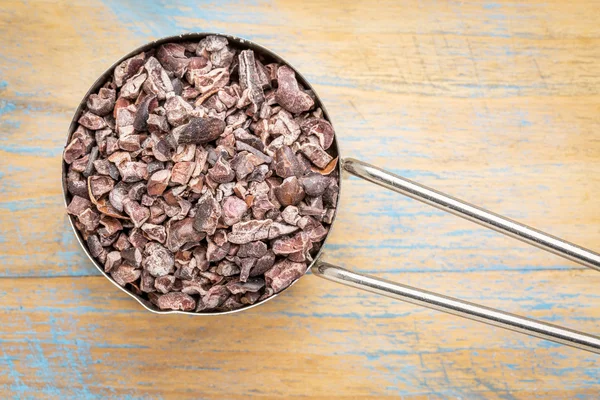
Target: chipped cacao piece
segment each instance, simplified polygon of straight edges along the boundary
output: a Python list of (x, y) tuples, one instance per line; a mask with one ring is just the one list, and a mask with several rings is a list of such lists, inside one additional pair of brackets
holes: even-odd
[(169, 132), (169, 127), (168, 122), (166, 116), (161, 116), (154, 114), (149, 114), (146, 125), (147, 130), (151, 133), (158, 134)]
[(174, 252), (178, 251), (182, 246), (189, 242), (198, 243), (207, 235), (205, 233), (196, 231), (193, 226), (194, 220), (191, 218), (185, 218), (178, 221), (172, 221), (166, 225), (167, 233), (167, 237), (166, 244), (169, 249)]
[(190, 119), (193, 108), (187, 101), (180, 96), (172, 96), (167, 99), (164, 106), (166, 113), (167, 119), (170, 124), (175, 127), (180, 126), (188, 122), (189, 118)]
[(123, 226), (119, 219), (111, 217), (104, 215), (102, 215), (100, 220), (100, 224), (104, 226), (108, 235), (112, 235), (122, 230)]
[(231, 182), (235, 177), (235, 173), (231, 167), (229, 163), (224, 157), (220, 156), (214, 166), (208, 170), (208, 176), (215, 182), (220, 183), (224, 183)]
[(124, 233), (120, 233), (117, 239), (113, 244), (113, 246), (116, 250), (121, 251), (122, 251), (132, 246), (128, 239), (126, 234)]
[(196, 177), (191, 179), (188, 185), (192, 192), (198, 194), (202, 193), (203, 185), (204, 187), (204, 182), (203, 177)]
[(300, 127), (291, 114), (284, 110), (280, 110), (275, 116), (271, 118), (271, 134), (275, 136), (283, 136), (283, 144), (289, 146), (290, 146), (297, 140), (300, 135), (301, 131)]
[(307, 266), (305, 263), (299, 263), (290, 261), (286, 259), (276, 263), (270, 270), (265, 273), (265, 279), (268, 286), (269, 286), (277, 293), (286, 288), (294, 281), (299, 278), (305, 273)]
[(329, 185), (324, 192), (322, 196), (324, 206), (330, 208), (336, 208), (338, 199), (339, 187), (337, 180), (332, 180)]
[(312, 216), (321, 217), (323, 214), (325, 210), (321, 207), (312, 206), (300, 204), (299, 207), (299, 214), (305, 216)]
[(252, 214), (254, 218), (259, 219), (264, 219), (266, 213), (271, 210), (275, 209), (277, 206), (271, 202), (268, 195), (262, 193), (255, 196), (252, 207)]
[(195, 164), (195, 162), (185, 161), (183, 162), (179, 162), (174, 165), (171, 171), (171, 179), (170, 177), (171, 182), (178, 184), (183, 185), (187, 184), (192, 175)]
[(96, 212), (90, 208), (89, 208), (81, 212), (78, 216), (77, 214), (77, 219), (80, 224), (82, 224), (86, 231), (91, 232), (95, 230), (99, 226), (100, 220), (100, 215)]
[(199, 47), (204, 47), (205, 50), (211, 53), (222, 49), (228, 45), (228, 41), (226, 37), (215, 35), (209, 35), (200, 41)]
[(95, 170), (94, 162), (97, 160), (99, 154), (99, 150), (97, 146), (96, 146), (91, 149), (88, 159), (87, 164), (83, 172), (83, 177), (87, 178), (93, 174)]
[(301, 90), (296, 79), (295, 72), (289, 67), (284, 65), (279, 67), (277, 71), (277, 76), (278, 88), (275, 96), (277, 101), (283, 108), (292, 113), (299, 113), (307, 111), (314, 106), (314, 101), (308, 94)]
[(275, 195), (280, 203), (284, 206), (292, 206), (297, 204), (304, 199), (305, 195), (305, 191), (299, 180), (294, 176), (286, 178), (280, 186), (274, 188)]
[(108, 253), (107, 252), (106, 260), (104, 266), (104, 271), (106, 272), (110, 272), (113, 268), (118, 267), (121, 263), (122, 260), (121, 255), (119, 251), (113, 251)]
[(300, 150), (313, 164), (322, 169), (327, 167), (329, 163), (333, 160), (333, 157), (323, 150), (320, 146), (310, 143), (306, 143), (300, 147)]
[(130, 218), (136, 228), (141, 227), (144, 223), (150, 216), (150, 212), (148, 208), (140, 205), (137, 201), (126, 198), (123, 204), (124, 211)]
[(313, 135), (317, 137), (320, 145), (322, 149), (326, 150), (330, 148), (333, 142), (334, 136), (334, 131), (332, 125), (326, 120), (322, 118), (309, 118), (304, 120), (303, 120), (300, 126), (302, 133), (308, 136)]
[(248, 209), (246, 202), (234, 196), (230, 196), (225, 199), (223, 203), (222, 211), (223, 219), (225, 224), (230, 226), (235, 224), (240, 221), (242, 216)]
[(242, 295), (238, 295), (236, 296), (231, 296), (224, 301), (217, 309), (214, 310), (219, 311), (230, 311), (238, 309), (243, 307), (245, 305), (237, 298), (241, 296)]
[(280, 222), (273, 222), (270, 228), (269, 233), (269, 239), (273, 239), (296, 232), (299, 228), (293, 225), (284, 224)]
[(154, 282), (154, 286), (157, 291), (161, 293), (167, 293), (172, 289), (175, 282), (175, 276), (171, 275), (166, 275), (155, 278)]
[(197, 305), (196, 311), (212, 310), (220, 306), (230, 295), (230, 293), (225, 286), (218, 285), (210, 288), (201, 298), (198, 302), (198, 307)]
[(195, 156), (196, 152), (196, 145), (192, 144), (188, 144), (186, 145), (178, 145), (175, 153), (172, 158), (172, 161), (176, 163), (185, 161), (187, 162), (194, 161)]
[(325, 176), (332, 174), (332, 172), (336, 171), (336, 168), (339, 157), (335, 157), (328, 163), (326, 167), (322, 168), (314, 167), (316, 166), (311, 166), (310, 169), (314, 172), (318, 173)]
[(123, 212), (124, 209), (123, 204), (125, 200), (129, 194), (129, 187), (121, 182), (119, 182), (111, 191), (109, 194), (109, 201), (112, 206), (119, 212)]
[(123, 260), (127, 262), (127, 263), (136, 267), (140, 267), (143, 257), (142, 259), (142, 254), (140, 250), (139, 249), (134, 247), (135, 248), (130, 248), (123, 250), (120, 254)]
[(159, 309), (165, 310), (193, 311), (196, 307), (196, 300), (189, 295), (181, 292), (169, 292), (158, 297), (156, 301)]
[(293, 176), (300, 176), (300, 166), (296, 157), (292, 149), (288, 146), (281, 146), (275, 153), (274, 160), (275, 164), (274, 168), (277, 175), (283, 178), (287, 178)]
[(333, 220), (335, 216), (335, 209), (331, 208), (327, 208), (325, 212), (322, 217), (322, 222), (328, 224), (332, 224)]
[(260, 139), (260, 138), (250, 133), (246, 129), (240, 128), (236, 128), (233, 132), (235, 139), (253, 147), (261, 152), (264, 152), (264, 145)]
[(135, 152), (141, 149), (141, 144), (142, 136), (140, 135), (131, 134), (126, 136), (121, 136), (118, 140), (118, 145), (120, 149), (130, 152)]
[(152, 240), (157, 241), (164, 244), (165, 243), (167, 234), (164, 226), (160, 225), (156, 225), (148, 223), (146, 223), (141, 226), (141, 230), (145, 233), (148, 239)]
[(218, 229), (212, 237), (212, 241), (218, 246), (223, 246), (227, 241), (227, 234), (225, 229)]
[(83, 141), (79, 138), (74, 138), (68, 145), (65, 149), (63, 154), (63, 158), (66, 163), (69, 164), (73, 163), (76, 160), (85, 155), (86, 151), (86, 147)]
[(182, 287), (181, 292), (185, 293), (189, 295), (197, 295), (204, 296), (207, 292), (206, 287), (210, 287), (210, 281), (203, 277), (195, 277), (190, 279), (182, 280)]
[(188, 263), (178, 265), (177, 262), (178, 267), (175, 273), (175, 277), (185, 280), (189, 280), (194, 278), (197, 274), (196, 266), (196, 262), (193, 257)]
[(159, 161), (163, 162), (167, 162), (171, 160), (173, 149), (165, 139), (160, 139), (154, 146), (152, 150), (154, 157)]
[(143, 198), (142, 197), (146, 192), (146, 184), (142, 182), (138, 182), (133, 184), (130, 188), (128, 192), (128, 197), (134, 200), (139, 201)]
[[(107, 199), (104, 198), (98, 201), (91, 200), (96, 206), (97, 210), (101, 213), (111, 217), (118, 218), (124, 220), (129, 220), (128, 216), (123, 214), (113, 207)], [(89, 199), (92, 199), (91, 195)]]
[(268, 164), (270, 164), (273, 160), (271, 157), (258, 150), (254, 147), (242, 141), (236, 141), (236, 150), (241, 151), (247, 151), (255, 156), (262, 162)]
[(117, 267), (111, 270), (110, 273), (113, 280), (121, 286), (125, 286), (128, 283), (132, 283), (136, 281), (141, 276), (141, 271), (130, 265), (122, 264)]
[(86, 105), (89, 110), (93, 113), (99, 116), (104, 116), (110, 113), (113, 109), (115, 104), (116, 98), (116, 94), (115, 90), (108, 88), (101, 88), (98, 94), (91, 94), (88, 98)]
[(218, 265), (216, 272), (218, 274), (227, 277), (236, 275), (240, 273), (240, 269), (239, 268), (236, 264), (232, 262), (227, 260), (222, 260)]
[(223, 260), (227, 255), (229, 251), (230, 243), (225, 243), (221, 246), (219, 246), (209, 239), (206, 253), (207, 255), (207, 260), (210, 262), (215, 262)]
[(241, 298), (240, 300), (242, 304), (247, 305), (251, 305), (257, 302), (261, 295), (261, 293), (259, 292), (246, 292)]
[(167, 275), (173, 272), (175, 262), (173, 254), (167, 249), (160, 244), (155, 242), (150, 242), (145, 245), (144, 253), (146, 257), (142, 261), (143, 266), (152, 276), (157, 277)]
[(115, 180), (119, 178), (118, 169), (109, 161), (105, 159), (102, 159), (94, 161), (94, 171), (100, 175), (104, 175), (109, 176)]
[(106, 251), (102, 246), (97, 235), (90, 235), (87, 239), (87, 243), (90, 254), (94, 257), (100, 259), (103, 264), (106, 256)]
[(106, 127), (107, 125), (104, 119), (101, 117), (92, 113), (92, 112), (87, 111), (79, 118), (78, 122), (83, 126), (91, 130), (98, 130)]
[(268, 166), (266, 165), (261, 165), (257, 167), (256, 167), (253, 172), (249, 175), (248, 174), (247, 181), (250, 182), (263, 182), (269, 175), (270, 171)]
[(210, 235), (214, 234), (220, 217), (221, 217), (221, 209), (220, 205), (209, 190), (198, 200), (198, 205), (193, 226), (197, 231), (206, 233)]
[(148, 75), (145, 73), (140, 73), (128, 79), (121, 89), (120, 94), (121, 97), (130, 100), (134, 100), (138, 97), (143, 86), (147, 79)]
[(325, 176), (315, 173), (311, 173), (307, 175), (300, 178), (300, 182), (302, 185), (307, 195), (312, 196), (321, 196), (325, 191), (330, 184), (331, 179)]
[(287, 257), (288, 260), (294, 262), (305, 263), (307, 259), (307, 258), (304, 252), (303, 251), (299, 251), (299, 252), (289, 254)]
[(246, 192), (247, 192), (245, 184), (244, 186), (244, 181), (239, 181), (235, 183), (233, 190), (236, 196), (241, 199), (244, 199), (245, 197)]
[(84, 211), (92, 207), (92, 203), (88, 199), (75, 195), (72, 199), (67, 208), (67, 212), (72, 215), (78, 216)]
[(208, 117), (203, 118), (193, 118), (186, 124), (175, 128), (172, 133), (175, 140), (178, 144), (204, 144), (212, 141), (218, 138), (223, 132), (225, 128), (225, 122), (216, 118)]
[(155, 94), (159, 100), (164, 100), (168, 92), (173, 92), (173, 87), (169, 77), (165, 69), (161, 65), (155, 57), (149, 57), (146, 61), (144, 65), (145, 70), (148, 72), (148, 76), (143, 86), (145, 92), (151, 94)]
[(281, 215), (283, 219), (287, 224), (292, 225), (296, 225), (298, 221), (300, 218), (298, 210), (298, 208), (294, 206), (288, 206), (282, 211)]
[(310, 244), (310, 240), (308, 234), (302, 231), (293, 236), (276, 239), (273, 243), (272, 248), (274, 253), (280, 255), (286, 255), (294, 253), (300, 251), (304, 251), (308, 248)]
[(239, 69), (240, 85), (243, 90), (248, 90), (248, 98), (252, 105), (249, 111), (252, 115), (257, 114), (265, 100), (262, 82), (257, 70), (257, 65), (255, 59), (253, 50), (245, 50), (240, 52), (238, 57), (239, 65)]
[(142, 292), (149, 293), (155, 292), (155, 290), (154, 283), (155, 279), (148, 271), (144, 270), (142, 270), (140, 281), (140, 289)]
[(229, 71), (225, 68), (217, 68), (212, 70), (205, 74), (199, 75), (194, 76), (194, 86), (203, 94), (213, 90), (222, 88), (228, 83), (230, 76)]
[(67, 189), (71, 195), (75, 196), (79, 196), (84, 198), (89, 199), (90, 197), (87, 185), (87, 180), (79, 179), (75, 180), (67, 179)]
[(242, 257), (248, 257), (259, 258), (265, 255), (267, 251), (267, 246), (264, 242), (256, 241), (257, 242), (252, 242), (240, 245), (237, 256)]
[(157, 99), (155, 95), (146, 95), (142, 100), (137, 106), (137, 108), (132, 124), (135, 130), (140, 132), (148, 129), (149, 131), (148, 123), (150, 115), (150, 110), (155, 108), (159, 105)]
[(232, 281), (226, 284), (226, 288), (234, 295), (239, 294), (244, 294), (248, 292), (257, 292), (265, 286), (265, 280), (257, 277), (258, 278), (251, 278), (244, 282), (236, 281)]
[(185, 47), (180, 44), (174, 43), (168, 43), (159, 47), (156, 54), (158, 60), (166, 70), (174, 73), (176, 77), (181, 78), (185, 75), (190, 59), (185, 54)]
[(141, 53), (137, 55), (126, 60), (122, 62), (115, 68), (114, 73), (114, 80), (117, 87), (122, 87), (126, 80), (127, 80), (138, 72), (144, 64), (145, 54)]
[(83, 173), (87, 167), (88, 163), (89, 165), (89, 160), (90, 156), (91, 155), (87, 154), (82, 157), (76, 160), (71, 164), (70, 169), (72, 171)]
[(219, 99), (225, 106), (227, 109), (234, 107), (237, 102), (237, 97), (229, 91), (225, 90), (227, 88), (223, 88), (218, 90), (217, 94)]
[(137, 182), (141, 180), (147, 179), (148, 172), (147, 171), (147, 164), (142, 162), (124, 162), (117, 165), (118, 169), (123, 181), (128, 183)]
[(238, 181), (241, 181), (254, 171), (256, 165), (251, 158), (257, 158), (250, 153), (246, 152), (240, 152), (233, 158), (231, 162), (231, 166), (234, 170)]
[[(190, 58), (188, 65), (187, 72), (185, 73), (185, 77), (189, 84), (193, 85), (197, 77), (207, 74), (212, 68), (212, 65), (208, 58), (201, 56)], [(199, 94), (201, 92), (196, 88)]]
[(240, 244), (248, 243), (254, 241), (267, 239), (269, 236), (269, 230), (273, 221), (268, 219), (266, 220), (252, 220), (245, 222), (241, 222), (237, 223), (232, 226), (232, 233), (228, 235), (228, 239), (231, 243)]
[(228, 68), (232, 63), (235, 55), (235, 51), (228, 46), (224, 46), (222, 49), (216, 50), (211, 53), (210, 60), (213, 65), (218, 68)]
[(105, 194), (110, 192), (113, 188), (115, 183), (110, 177), (104, 176), (90, 176), (88, 179), (88, 185), (92, 194), (96, 199), (99, 198)]
[(141, 230), (136, 228), (136, 229), (131, 230), (128, 239), (132, 246), (136, 248), (143, 248), (146, 244), (148, 241), (144, 236), (141, 231)]
[(85, 146), (86, 152), (90, 151), (94, 145), (94, 139), (98, 140), (103, 135), (109, 135), (112, 131), (108, 128), (101, 129), (96, 131), (92, 134), (88, 129), (80, 125), (78, 125), (77, 129), (72, 133), (71, 140), (78, 138), (83, 142)]

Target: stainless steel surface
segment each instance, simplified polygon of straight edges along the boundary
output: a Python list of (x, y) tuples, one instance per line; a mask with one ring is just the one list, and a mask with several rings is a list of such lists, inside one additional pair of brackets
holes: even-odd
[[(139, 47), (126, 54), (107, 69), (93, 84), (83, 98), (73, 116), (69, 129), (65, 146), (69, 143), (70, 139), (78, 124), (78, 120), (84, 109), (88, 96), (101, 88), (112, 75), (115, 67), (128, 58), (166, 43), (188, 41), (193, 41), (197, 42), (209, 35), (218, 35), (226, 37), (233, 46), (245, 49), (251, 49), (260, 54), (275, 61), (285, 64), (294, 70), (298, 80), (307, 88), (312, 91), (316, 99), (315, 104), (322, 109), (324, 118), (332, 123), (326, 108), (320, 99), (317, 92), (303, 76), (300, 72), (280, 56), (265, 47), (246, 39), (230, 35), (218, 33), (189, 33), (162, 38)], [(229, 314), (250, 309), (273, 299), (283, 292), (278, 293), (264, 300), (237, 310), (206, 313), (201, 313), (181, 311), (160, 310), (147, 300), (133, 293), (115, 282), (110, 275), (105, 272), (103, 266), (90, 254), (87, 244), (75, 226), (75, 218), (69, 214), (69, 221), (79, 243), (88, 257), (101, 274), (122, 291), (138, 301), (141, 305), (149, 311), (160, 314), (177, 314), (200, 315), (204, 316)], [(62, 167), (62, 181), (65, 207), (69, 202), (72, 196), (67, 192), (66, 178), (69, 166), (61, 159)], [(341, 159), (340, 151), (336, 135), (332, 147)], [(338, 200), (341, 196), (342, 183), (340, 180)], [(341, 167), (339, 163), (336, 167), (341, 176)], [(284, 291), (295, 284), (297, 280), (289, 286)], [(327, 241), (328, 235), (323, 244), (322, 249)], [(314, 258), (318, 259), (321, 251)], [(337, 214), (337, 209), (334, 220)]]
[(476, 223), (558, 255), (593, 269), (600, 270), (600, 254), (514, 221), (419, 184), (356, 159), (348, 158), (343, 161), (343, 168), (350, 173), (376, 184), (438, 208)]
[(322, 261), (318, 260), (311, 269), (314, 274), (334, 282), (415, 304), (507, 329), (581, 349), (600, 354), (600, 337), (590, 335), (554, 325), (541, 322), (452, 298), (393, 282), (349, 271)]

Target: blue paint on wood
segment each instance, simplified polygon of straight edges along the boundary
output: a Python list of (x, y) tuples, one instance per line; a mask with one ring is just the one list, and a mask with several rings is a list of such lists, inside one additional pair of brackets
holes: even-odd
[(3, 115), (9, 114), (16, 110), (16, 108), (15, 104), (2, 99), (0, 99), (0, 117), (5, 116)]
[[(266, 21), (267, 14), (252, 12), (251, 7), (256, 2), (248, 2), (245, 7), (240, 5), (238, 1), (226, 0), (218, 0), (199, 2), (191, 0), (179, 0), (176, 7), (170, 1), (162, 0), (135, 1), (123, 2), (116, 0), (103, 0), (104, 4), (113, 11), (115, 16), (125, 26), (138, 36), (145, 37), (151, 36), (162, 37), (188, 32), (208, 31), (219, 32), (221, 23), (229, 23), (228, 32), (221, 33), (238, 34), (249, 39), (253, 39), (252, 34), (239, 28), (246, 21), (256, 24)], [(181, 18), (192, 18), (204, 20), (202, 27), (185, 25)], [(269, 20), (269, 24), (278, 24), (277, 20)]]

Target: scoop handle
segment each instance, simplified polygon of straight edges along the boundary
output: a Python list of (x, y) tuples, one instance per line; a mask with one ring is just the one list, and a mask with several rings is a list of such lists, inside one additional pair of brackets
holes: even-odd
[(325, 279), (363, 290), (444, 312), (499, 327), (595, 353), (600, 354), (600, 337), (523, 317), (449, 297), (371, 276), (361, 274), (330, 264), (319, 259), (315, 263), (311, 269), (312, 273)]
[(546, 233), (445, 194), (356, 159), (348, 158), (344, 160), (342, 168), (351, 174), (414, 199), (430, 205), (499, 232), (593, 269), (600, 271), (600, 254)]
[[(317, 276), (352, 287), (379, 294), (477, 321), (600, 354), (600, 337), (595, 336), (512, 314), (378, 278), (353, 272), (318, 259), (310, 270)], [(513, 237), (594, 269), (600, 270), (600, 255), (591, 251), (522, 224), (462, 201), (366, 163), (350, 158), (343, 161), (343, 169), (352, 174), (384, 187)]]

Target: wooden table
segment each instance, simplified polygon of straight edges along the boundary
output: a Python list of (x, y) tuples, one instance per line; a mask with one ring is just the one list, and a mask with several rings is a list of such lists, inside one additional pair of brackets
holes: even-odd
[[(221, 31), (253, 39), (283, 55), (313, 82), (332, 116), (345, 155), (360, 158), (586, 246), (600, 248), (600, 6), (591, 2), (454, 2), (381, 0), (374, 2), (267, 0), (251, 1), (149, 1), (93, 0), (84, 2), (4, 0), (0, 10), (0, 386), (3, 398), (233, 398), (258, 397), (364, 398), (380, 396), (411, 398), (597, 398), (600, 394), (600, 360), (599, 356), (343, 287), (309, 275), (276, 300), (243, 313), (213, 318), (153, 315), (101, 277), (79, 247), (66, 221), (60, 184), (60, 157), (71, 115), (89, 86), (115, 59), (151, 39), (187, 31)], [(600, 274), (356, 179), (345, 182), (341, 211), (327, 249), (328, 259), (357, 270), (589, 332), (600, 332)]]

